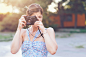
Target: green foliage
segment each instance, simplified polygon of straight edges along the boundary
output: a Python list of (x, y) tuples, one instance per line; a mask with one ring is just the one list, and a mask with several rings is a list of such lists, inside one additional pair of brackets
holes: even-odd
[(15, 13), (11, 14), (4, 18), (2, 22), (1, 23), (1, 27), (2, 27), (1, 31), (15, 31), (17, 28), (18, 23), (18, 19), (19, 19), (21, 15), (20, 14), (16, 14)]
[(70, 31), (70, 33), (86, 33), (86, 29), (79, 29), (79, 31), (75, 30), (74, 31)]
[(55, 37), (58, 38), (66, 38), (71, 37), (72, 34), (70, 33), (66, 33), (68, 34), (60, 34), (62, 35), (55, 34)]
[(44, 10), (44, 12), (46, 12), (48, 5), (52, 3), (51, 2), (54, 0), (33, 0), (35, 1), (31, 0), (16, 0), (18, 1), (14, 0), (4, 0), (4, 4), (5, 3), (8, 5), (12, 5), (13, 8), (15, 8), (15, 7), (19, 9), (21, 12), (25, 13), (25, 10), (27, 10), (23, 7), (28, 6), (33, 3), (37, 3), (41, 5)]
[(4, 41), (8, 41), (12, 40), (15, 33), (16, 32), (1, 32), (0, 35), (0, 42)]
[(55, 38), (56, 38), (60, 35), (55, 34)]
[(16, 0), (18, 1), (14, 0), (4, 0), (5, 1), (2, 3), (6, 3), (8, 5), (12, 5), (12, 10), (17, 9), (15, 8), (19, 9), (20, 12), (24, 14), (26, 13), (26, 9), (25, 6), (29, 6), (30, 4), (35, 3), (35, 0), (34, 1), (32, 0)]
[(0, 39), (4, 39), (11, 38), (14, 36), (10, 35), (4, 36), (5, 35), (0, 35)]
[[(12, 5), (13, 10), (15, 7), (20, 10), (20, 13), (25, 14), (26, 13), (26, 9), (23, 7), (28, 6), (33, 3), (37, 3), (40, 4), (40, 5), (43, 9), (43, 22), (45, 27), (49, 27), (50, 26), (56, 29), (57, 25), (53, 23), (52, 24), (51, 26), (50, 23), (51, 22), (52, 22), (49, 17), (50, 16), (48, 10), (47, 12), (48, 6), (49, 5), (50, 5), (52, 1), (53, 3), (53, 0), (33, 0), (35, 1), (31, 0), (16, 0), (18, 1), (14, 0), (4, 0), (4, 4), (5, 3), (8, 5)], [(5, 18), (4, 19), (1, 25), (2, 27), (1, 31), (8, 30), (15, 31), (16, 30), (18, 21), (15, 21), (19, 19), (19, 16), (17, 15), (14, 16), (13, 14), (11, 15), (9, 15)], [(9, 20), (8, 22), (6, 21)], [(12, 24), (12, 22), (13, 22), (13, 23)]]
[[(80, 13), (78, 14), (86, 13), (86, 0), (70, 0), (69, 3), (64, 6), (61, 5), (66, 1), (68, 0), (63, 0), (58, 3), (55, 3), (54, 1), (54, 3), (58, 5), (55, 9), (59, 9), (57, 11), (58, 14), (69, 13), (69, 14), (72, 13)], [(65, 7), (66, 5), (66, 9)], [(64, 10), (64, 8), (65, 8), (65, 9)]]
[(84, 48), (84, 46), (82, 45), (78, 45), (80, 46), (76, 46), (76, 48)]
[(72, 13), (78, 13), (83, 14), (81, 13), (86, 13), (86, 8), (85, 10), (86, 6), (86, 0), (70, 0), (70, 1), (67, 5), (71, 7), (66, 9), (68, 10), (65, 12), (69, 11), (68, 12), (70, 11)]
[(58, 3), (55, 3), (59, 6), (56, 6), (57, 12), (60, 16), (61, 22), (61, 27), (63, 27), (64, 17), (63, 19), (64, 14), (73, 14), (74, 12), (75, 16), (75, 24), (74, 28), (77, 28), (77, 14), (81, 14), (85, 13), (86, 15), (86, 0), (70, 0), (68, 4), (65, 5), (67, 6), (62, 6), (62, 4), (67, 0), (63, 0)]
[(50, 15), (48, 11), (47, 12), (48, 6), (49, 5), (50, 5), (52, 1), (53, 3), (53, 0), (36, 0), (36, 3), (40, 4), (40, 5), (43, 9), (43, 23), (45, 27), (49, 27), (50, 25), (50, 21), (51, 21), (49, 17)]
[(85, 33), (86, 33), (86, 29), (80, 29), (80, 32)]

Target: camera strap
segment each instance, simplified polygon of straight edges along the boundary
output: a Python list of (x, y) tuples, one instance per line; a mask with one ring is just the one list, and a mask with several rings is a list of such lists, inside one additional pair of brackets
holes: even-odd
[(44, 38), (43, 36), (43, 32), (42, 34), (40, 30), (39, 28), (39, 26), (38, 29), (42, 37)]
[[(38, 37), (31, 34), (28, 28), (27, 29), (32, 36), (36, 38), (42, 37), (40, 36), (42, 35), (38, 36)], [(39, 33), (40, 33), (40, 32), (39, 31)]]

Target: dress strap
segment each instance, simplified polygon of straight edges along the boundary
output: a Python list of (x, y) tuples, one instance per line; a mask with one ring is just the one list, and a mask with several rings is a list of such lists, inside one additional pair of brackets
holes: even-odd
[(27, 28), (27, 33), (29, 41), (30, 41), (29, 32)]
[(34, 38), (33, 41), (38, 37), (40, 33), (38, 29), (38, 31), (36, 33)]
[[(38, 30), (35, 35), (33, 39), (33, 41), (38, 37), (40, 33), (39, 30)], [(27, 28), (27, 33), (29, 41), (30, 41), (29, 30)], [(47, 28), (44, 29), (47, 30)]]
[[(35, 35), (33, 39), (33, 41), (38, 37), (40, 33), (39, 30), (38, 30)], [(27, 28), (27, 33), (29, 41), (30, 41), (29, 30)]]

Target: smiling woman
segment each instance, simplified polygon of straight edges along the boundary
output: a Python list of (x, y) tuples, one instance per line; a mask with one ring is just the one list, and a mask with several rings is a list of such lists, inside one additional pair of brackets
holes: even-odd
[(11, 5), (7, 6), (8, 5), (4, 3), (0, 3), (0, 13), (5, 13), (10, 12), (10, 13), (14, 12), (15, 13), (19, 13), (19, 10), (15, 8), (14, 10), (13, 10)]

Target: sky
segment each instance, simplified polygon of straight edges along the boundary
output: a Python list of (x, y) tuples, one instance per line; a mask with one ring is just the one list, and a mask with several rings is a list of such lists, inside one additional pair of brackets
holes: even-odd
[[(6, 4), (2, 3), (0, 3), (0, 13), (5, 13), (10, 12), (11, 14), (12, 10), (12, 6), (11, 5), (7, 6)], [(17, 8), (13, 10), (13, 12), (18, 13), (19, 13), (19, 10)]]
[(11, 5), (7, 6), (6, 4), (2, 3), (0, 3), (0, 13), (12, 12), (12, 6)]
[[(56, 9), (55, 11), (54, 7), (58, 7), (58, 5), (57, 5), (53, 2), (52, 1), (51, 5), (49, 5), (47, 10), (51, 12), (56, 12)], [(68, 0), (61, 5), (65, 6), (70, 0)], [(61, 1), (63, 0), (53, 0), (57, 3)]]
[[(5, 13), (10, 12), (11, 13), (12, 12), (19, 13), (19, 10), (17, 8), (13, 10), (15, 11), (12, 11), (12, 6), (11, 5), (7, 6), (6, 4), (2, 3), (0, 3), (0, 13)], [(51, 12), (55, 12), (57, 11), (53, 8), (57, 6), (53, 1), (51, 4), (52, 5), (49, 5), (47, 10)], [(56, 3), (60, 2), (62, 0), (55, 0)], [(68, 3), (69, 0), (63, 4), (63, 6), (67, 5), (65, 4)]]
[[(58, 6), (53, 2), (52, 1), (51, 5), (49, 5), (47, 10), (51, 12), (55, 12), (57, 11), (53, 8)], [(61, 1), (62, 0), (53, 0), (57, 3)]]

